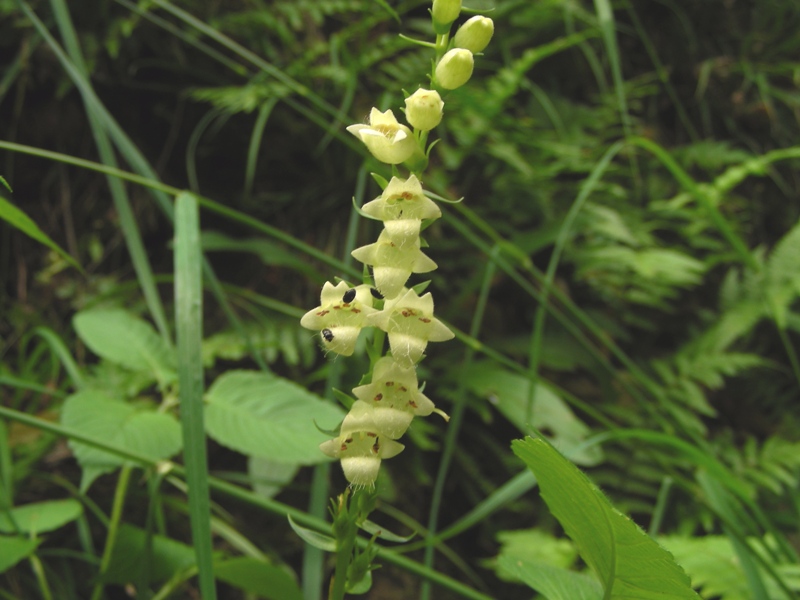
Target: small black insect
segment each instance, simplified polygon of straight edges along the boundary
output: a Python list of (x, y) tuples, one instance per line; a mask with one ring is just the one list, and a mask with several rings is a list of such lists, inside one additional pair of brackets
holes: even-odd
[(353, 301), (355, 299), (356, 295), (356, 289), (352, 288), (346, 291), (343, 296), (343, 302), (345, 303), (349, 303)]
[(332, 342), (334, 338), (334, 335), (330, 329), (326, 328), (322, 330), (321, 331), (321, 335), (327, 343), (328, 342)]
[(375, 288), (370, 288), (370, 292), (373, 297), (377, 299), (382, 299), (384, 298), (382, 294)]

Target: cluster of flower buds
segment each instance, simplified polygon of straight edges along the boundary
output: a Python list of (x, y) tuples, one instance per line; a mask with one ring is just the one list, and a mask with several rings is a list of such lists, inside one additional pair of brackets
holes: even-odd
[[(352, 389), (356, 399), (341, 425), (338, 437), (323, 443), (320, 450), (332, 457), (340, 459), (346, 477), (355, 487), (373, 486), (382, 460), (402, 452), (403, 445), (396, 441), (404, 434), (415, 416), (428, 416), (434, 411), (448, 419), (420, 390), (415, 370), (429, 343), (453, 339), (453, 333), (433, 315), (434, 303), (430, 292), (421, 296), (406, 285), (412, 273), (427, 273), (438, 267), (423, 251), (420, 233), (425, 225), (441, 216), (440, 207), (426, 196), (417, 175), (427, 163), (426, 135), (442, 121), (444, 102), (437, 90), (419, 89), (405, 99), (405, 117), (410, 126), (399, 123), (391, 109), (383, 112), (373, 107), (367, 124), (350, 125), (347, 130), (361, 140), (378, 161), (391, 165), (397, 175), (397, 165), (405, 165), (411, 173), (406, 179), (395, 175), (389, 182), (383, 181), (383, 194), (361, 207), (362, 215), (383, 222), (383, 228), (376, 242), (353, 250), (352, 257), (372, 268), (374, 283), (352, 286), (343, 281), (335, 285), (327, 281), (321, 292), (320, 305), (303, 316), (301, 326), (320, 332), (321, 343), (327, 350), (346, 356), (353, 354), (360, 331), (366, 327), (374, 327), (386, 332), (391, 350), (372, 365), (371, 383)], [(437, 35), (437, 62), (431, 78), (433, 86), (445, 90), (455, 89), (468, 81), (473, 71), (473, 54), (483, 51), (493, 35), (492, 20), (478, 15), (466, 21), (450, 41), (450, 28), (461, 12), (461, 0), (434, 0), (431, 12), (434, 29)]]

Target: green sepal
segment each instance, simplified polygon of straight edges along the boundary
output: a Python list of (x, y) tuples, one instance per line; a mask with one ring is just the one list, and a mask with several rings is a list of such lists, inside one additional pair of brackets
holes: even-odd
[(349, 411), (352, 407), (355, 401), (350, 395), (338, 389), (334, 388), (332, 390), (333, 394), (340, 403), (345, 409)]
[(387, 187), (389, 182), (384, 177), (377, 173), (371, 172), (370, 174), (371, 176), (381, 188), (383, 191)]

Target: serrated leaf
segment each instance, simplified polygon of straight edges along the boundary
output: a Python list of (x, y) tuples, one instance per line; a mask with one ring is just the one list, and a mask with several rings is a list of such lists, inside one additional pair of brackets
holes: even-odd
[(144, 571), (148, 583), (165, 581), (182, 571), (191, 568), (195, 563), (195, 552), (193, 547), (159, 534), (152, 534), (149, 539), (146, 531), (128, 524), (122, 524), (118, 533), (108, 568), (102, 578), (104, 582), (122, 585), (138, 581)]
[(19, 536), (0, 536), (0, 573), (4, 572), (15, 565), (16, 563), (32, 554), (36, 549), (42, 540)]
[(332, 537), (304, 527), (298, 524), (289, 515), (288, 518), (289, 523), (292, 528), (299, 537), (312, 546), (321, 550), (329, 552), (336, 552), (336, 540)]
[(329, 438), (315, 428), (315, 422), (326, 428), (335, 427), (345, 416), (341, 409), (287, 380), (269, 373), (245, 371), (231, 371), (218, 378), (207, 392), (205, 420), (207, 433), (219, 443), (243, 453), (285, 463), (309, 465), (329, 460), (319, 449), (319, 444)]
[(499, 566), (505, 571), (541, 594), (548, 600), (600, 600), (604, 597), (602, 588), (596, 580), (588, 575), (571, 571), (544, 563), (526, 560), (518, 557), (504, 556), (498, 560)]
[(632, 520), (615, 510), (608, 500), (577, 467), (562, 456), (542, 438), (528, 438), (512, 442), (512, 449), (536, 476), (543, 498), (568, 535), (575, 543), (582, 557), (599, 579), (607, 599), (668, 600), (698, 600), (699, 596), (692, 590), (689, 578), (669, 553), (643, 532)]
[(147, 322), (121, 309), (95, 309), (78, 313), (73, 317), (73, 324), (79, 336), (94, 353), (105, 359), (133, 370), (152, 372), (162, 386), (175, 381), (175, 355), (165, 342)]
[[(166, 459), (176, 454), (182, 447), (181, 427), (172, 415), (156, 412), (146, 407), (134, 405), (112, 399), (100, 392), (87, 390), (69, 396), (64, 403), (61, 420), (63, 424), (100, 441), (112, 443), (128, 450), (149, 456), (156, 460)], [(125, 463), (124, 458), (79, 442), (70, 441), (70, 446), (83, 470), (81, 489), (85, 491), (97, 476), (113, 471)]]
[(303, 595), (297, 583), (287, 569), (250, 557), (237, 557), (214, 564), (214, 574), (218, 579), (238, 588), (267, 600), (302, 600)]
[(0, 533), (14, 533), (18, 532), (36, 536), (41, 533), (55, 530), (76, 519), (82, 514), (82, 505), (74, 499), (59, 500), (38, 502), (15, 507), (6, 512), (0, 512)]
[(524, 433), (529, 433), (531, 428), (547, 430), (551, 440), (555, 444), (576, 463), (584, 465), (594, 465), (602, 460), (602, 454), (598, 446), (587, 448), (582, 446), (590, 431), (588, 427), (576, 417), (569, 407), (544, 384), (537, 385), (533, 401), (529, 406), (528, 398), (529, 380), (490, 363), (476, 363), (464, 376), (464, 385), (480, 396), (485, 397), (510, 421)]
[[(497, 538), (501, 545), (498, 559), (507, 559), (512, 561), (520, 559), (539, 564), (546, 564), (553, 567), (567, 569), (573, 566), (578, 556), (576, 547), (569, 539), (557, 538), (537, 528), (528, 529), (509, 531), (502, 531), (498, 533)], [(502, 569), (497, 574), (504, 579)]]

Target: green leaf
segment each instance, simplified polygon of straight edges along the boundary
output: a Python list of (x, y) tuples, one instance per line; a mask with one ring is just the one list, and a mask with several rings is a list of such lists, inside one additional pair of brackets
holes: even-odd
[(288, 520), (291, 527), (299, 537), (312, 546), (321, 550), (329, 552), (336, 552), (336, 540), (332, 537), (304, 527), (299, 525), (288, 515)]
[(201, 236), (202, 249), (206, 252), (245, 252), (255, 254), (265, 265), (287, 267), (304, 274), (316, 280), (324, 279), (316, 268), (295, 251), (287, 249), (279, 244), (264, 238), (239, 239), (230, 237), (220, 232), (204, 231)]
[(298, 584), (286, 568), (280, 567), (251, 557), (238, 557), (214, 564), (214, 573), (217, 578), (229, 584), (268, 600), (302, 600), (303, 596)]
[[(577, 550), (572, 542), (563, 538), (557, 538), (537, 528), (509, 531), (502, 531), (498, 533), (497, 538), (501, 545), (498, 559), (506, 559), (512, 562), (517, 559), (521, 559), (539, 564), (546, 564), (553, 567), (567, 569), (574, 565), (578, 556)], [(497, 573), (501, 578), (505, 578), (501, 568)]]
[(605, 592), (604, 598), (612, 599), (635, 598), (639, 600), (700, 599), (690, 586), (689, 578), (669, 553), (648, 536), (630, 519), (614, 509), (609, 501), (585, 475), (561, 455), (542, 438), (528, 438), (512, 442), (512, 449), (536, 475), (543, 498), (568, 535), (576, 544), (582, 557), (599, 579)]
[(36, 549), (42, 540), (18, 536), (0, 536), (0, 573), (4, 572), (15, 565), (16, 563), (32, 554)]
[(333, 428), (343, 419), (344, 413), (340, 408), (323, 400), (294, 383), (269, 373), (242, 371), (231, 371), (219, 377), (207, 392), (206, 427), (208, 434), (218, 442), (242, 453), (285, 463), (309, 465), (329, 460), (317, 447), (328, 438), (315, 427), (315, 421), (322, 427)]
[(4, 220), (36, 241), (41, 243), (57, 253), (63, 258), (72, 266), (82, 272), (83, 270), (79, 263), (75, 259), (59, 246), (39, 228), (37, 224), (32, 220), (22, 211), (0, 194), (0, 219)]
[(416, 535), (416, 531), (407, 536), (403, 536), (396, 534), (377, 524), (368, 520), (366, 520), (358, 526), (361, 527), (359, 528), (380, 539), (393, 542), (401, 543), (405, 543), (411, 540)]
[(22, 533), (34, 535), (54, 530), (78, 518), (82, 513), (82, 505), (74, 499), (67, 499), (63, 500), (45, 501), (15, 507), (8, 511), (0, 512), (0, 533)]
[(77, 313), (73, 319), (73, 324), (79, 336), (95, 354), (112, 362), (136, 371), (145, 371), (153, 373), (162, 386), (171, 383), (176, 379), (175, 368), (175, 355), (165, 342), (147, 322), (122, 309), (94, 309)]
[(582, 465), (596, 465), (603, 459), (599, 446), (585, 447), (584, 443), (590, 432), (589, 428), (577, 418), (568, 405), (552, 392), (546, 385), (539, 383), (530, 406), (528, 401), (529, 379), (492, 364), (484, 362), (475, 364), (465, 376), (463, 384), (480, 396), (485, 397), (510, 421), (524, 433), (531, 432), (531, 427), (548, 431), (551, 440), (575, 462)]
[(166, 581), (181, 571), (185, 571), (195, 565), (195, 553), (193, 547), (183, 543), (158, 534), (152, 534), (149, 539), (145, 530), (126, 524), (122, 524), (118, 533), (107, 571), (103, 575), (103, 582), (122, 585), (138, 581), (145, 570), (147, 583)]
[(284, 488), (287, 484), (293, 480), (299, 469), (298, 465), (289, 463), (274, 461), (252, 456), (248, 460), (248, 473), (252, 481), (252, 486), (255, 493), (263, 497), (272, 498)]
[[(172, 415), (156, 412), (144, 406), (136, 406), (112, 399), (100, 392), (87, 390), (67, 397), (62, 410), (62, 423), (98, 440), (115, 444), (128, 450), (150, 456), (157, 460), (167, 459), (181, 450), (182, 442), (180, 425)], [(99, 475), (113, 471), (125, 463), (125, 459), (82, 443), (71, 441), (70, 446), (83, 470), (81, 488), (84, 492)]]
[(499, 565), (504, 571), (520, 580), (550, 600), (601, 600), (603, 596), (603, 590), (596, 580), (590, 576), (560, 568), (544, 563), (507, 556), (499, 558)]

